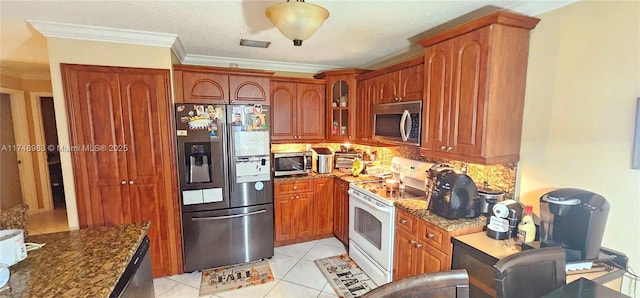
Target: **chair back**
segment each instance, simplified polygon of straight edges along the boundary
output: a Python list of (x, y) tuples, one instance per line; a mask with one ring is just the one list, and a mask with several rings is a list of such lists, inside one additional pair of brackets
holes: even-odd
[(362, 298), (388, 298), (386, 297), (421, 298), (425, 297), (434, 298), (449, 298), (453, 297), (462, 298), (469, 298), (469, 277), (467, 271), (463, 269), (447, 271), (412, 276), (397, 280), (383, 285), (363, 295)]
[(557, 247), (546, 247), (544, 248), (534, 249), (522, 251), (499, 260), (494, 266), (495, 278), (496, 294), (498, 298), (505, 298), (512, 297), (519, 298), (540, 297), (566, 284), (566, 273), (565, 268), (566, 262), (566, 258), (564, 249)]

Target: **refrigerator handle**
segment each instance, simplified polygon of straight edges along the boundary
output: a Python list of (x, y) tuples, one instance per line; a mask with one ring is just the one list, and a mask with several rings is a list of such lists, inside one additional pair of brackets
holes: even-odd
[[(222, 128), (223, 136), (222, 134), (223, 154), (223, 163), (224, 173), (229, 173), (229, 161), (227, 157), (228, 157), (228, 145), (226, 141), (228, 132), (226, 123), (222, 123)], [(229, 184), (229, 179), (228, 175), (223, 175), (224, 177), (224, 185), (228, 185), (231, 187), (234, 187)]]
[(234, 143), (234, 134), (232, 126), (229, 122), (226, 126), (230, 128), (227, 130), (228, 134), (228, 142), (230, 151), (224, 151), (225, 156), (225, 160), (227, 160), (229, 171), (228, 184), (230, 189), (230, 193), (234, 192), (236, 172), (235, 144)]
[(215, 217), (194, 217), (193, 216), (192, 221), (206, 221), (210, 220), (229, 219), (233, 218), (244, 217), (258, 214), (265, 213), (267, 209), (263, 209), (261, 210), (243, 214), (228, 215)]

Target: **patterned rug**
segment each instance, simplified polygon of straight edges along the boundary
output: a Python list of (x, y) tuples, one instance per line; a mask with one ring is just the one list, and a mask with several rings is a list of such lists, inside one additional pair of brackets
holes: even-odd
[(356, 263), (349, 258), (348, 254), (343, 254), (337, 256), (320, 259), (314, 261), (331, 286), (339, 297), (351, 298), (352, 297), (358, 297), (368, 292), (377, 287), (377, 285), (361, 270)]
[(257, 262), (225, 267), (216, 268), (207, 270), (203, 270), (199, 296), (212, 294), (262, 284), (273, 281), (274, 279), (269, 262), (267, 260)]

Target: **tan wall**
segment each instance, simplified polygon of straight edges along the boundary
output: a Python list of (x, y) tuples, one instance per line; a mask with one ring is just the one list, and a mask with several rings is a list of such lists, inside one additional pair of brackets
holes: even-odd
[(534, 205), (537, 214), (540, 196), (551, 188), (572, 187), (585, 189), (603, 195), (611, 205), (604, 239), (602, 245), (625, 253), (630, 259), (630, 265), (637, 271), (640, 267), (640, 171), (631, 169), (632, 143), (636, 104), (636, 98), (640, 96), (640, 1), (582, 1), (538, 16), (541, 20), (538, 26), (532, 31), (526, 92), (521, 160), (519, 168), (519, 193), (523, 202)]
[[(61, 78), (60, 63), (100, 65), (164, 69), (172, 69), (172, 58), (171, 49), (167, 48), (122, 44), (53, 38), (48, 38), (48, 44), (51, 75), (51, 82), (53, 87), (54, 101), (59, 141), (60, 145), (69, 145), (70, 140), (68, 130), (67, 116)], [(70, 152), (60, 152), (69, 225), (73, 229), (79, 227)]]

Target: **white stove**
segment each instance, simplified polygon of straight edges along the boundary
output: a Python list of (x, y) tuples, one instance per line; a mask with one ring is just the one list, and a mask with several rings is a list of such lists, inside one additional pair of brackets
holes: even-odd
[[(386, 180), (360, 183), (351, 183), (349, 191), (349, 255), (373, 281), (380, 285), (392, 281), (393, 263), (393, 253), (395, 222), (395, 211), (394, 202), (398, 200), (421, 197), (425, 197), (424, 183), (428, 170), (432, 164), (398, 157), (393, 157), (391, 167), (392, 177)], [(392, 186), (401, 182), (404, 185)]]

